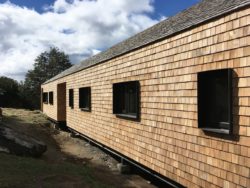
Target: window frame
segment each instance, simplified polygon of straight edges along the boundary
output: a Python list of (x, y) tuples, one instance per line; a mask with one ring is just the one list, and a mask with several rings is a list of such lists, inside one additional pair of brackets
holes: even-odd
[[(125, 82), (115, 83), (113, 85), (113, 114), (117, 115), (115, 116), (117, 117), (132, 120), (136, 121), (140, 121), (140, 82), (138, 81), (127, 81), (129, 82)], [(128, 87), (135, 87), (136, 92), (135, 94), (136, 98), (132, 100), (135, 100), (135, 110), (136, 110), (135, 114), (133, 113), (127, 112), (123, 112), (121, 111), (125, 109), (125, 111), (129, 109), (127, 108), (130, 108), (130, 105), (126, 106), (123, 106), (123, 109), (122, 108), (120, 101), (123, 100), (123, 105), (127, 105), (126, 100), (131, 100), (131, 99), (127, 97), (126, 98), (126, 93), (121, 93), (125, 90), (127, 93)], [(120, 107), (119, 105), (120, 103)]]
[(74, 109), (74, 89), (69, 89), (69, 107), (72, 109)]
[[(48, 93), (48, 103), (51, 105), (53, 105), (54, 101), (54, 93), (52, 91)], [(51, 96), (52, 96), (52, 97), (51, 98)]]
[[(208, 132), (212, 132), (224, 134), (233, 134), (233, 86), (232, 82), (233, 78), (233, 69), (228, 68), (230, 69), (220, 69), (201, 72), (198, 73), (197, 80), (197, 86), (198, 114), (198, 128)], [(227, 111), (223, 114), (227, 116), (227, 121), (218, 121), (211, 125), (211, 123), (215, 118), (211, 118), (204, 117), (204, 111), (208, 110), (207, 114), (208, 117), (211, 116), (216, 117), (216, 110), (212, 109), (208, 109), (215, 104), (211, 104), (217, 99), (213, 99), (212, 102), (206, 102), (212, 100), (208, 97), (207, 91), (202, 91), (205, 90), (203, 84), (208, 82), (209, 80), (212, 84), (217, 79), (219, 74), (223, 74), (227, 75), (222, 79), (227, 79), (223, 81), (226, 81), (227, 93), (225, 93), (226, 97), (224, 105), (226, 105), (227, 109)], [(217, 96), (215, 91), (211, 91), (209, 94), (209, 97), (211, 96)], [(205, 87), (211, 89), (211, 87), (216, 87), (214, 86), (208, 85)], [(204, 102), (205, 97), (206, 98), (208, 99)], [(206, 107), (203, 106), (205, 103)]]
[(48, 92), (43, 92), (43, 102), (44, 104), (48, 104)]
[[(81, 87), (83, 88), (79, 88), (79, 107), (82, 111), (91, 112), (91, 87)], [(89, 99), (86, 104), (87, 104), (88, 107), (83, 107), (82, 105), (82, 101), (80, 100), (84, 100), (84, 96), (80, 96), (83, 95), (85, 95), (83, 94), (88, 95), (88, 99)], [(83, 92), (82, 94), (80, 93)]]

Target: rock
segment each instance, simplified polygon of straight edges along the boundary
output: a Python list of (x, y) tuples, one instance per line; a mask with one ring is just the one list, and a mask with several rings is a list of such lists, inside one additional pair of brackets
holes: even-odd
[(4, 147), (0, 147), (0, 152), (10, 153), (8, 149)]
[(0, 152), (2, 152), (23, 156), (39, 157), (47, 150), (47, 146), (42, 142), (36, 139), (26, 135), (22, 133), (17, 132), (8, 127), (2, 126), (0, 128)]

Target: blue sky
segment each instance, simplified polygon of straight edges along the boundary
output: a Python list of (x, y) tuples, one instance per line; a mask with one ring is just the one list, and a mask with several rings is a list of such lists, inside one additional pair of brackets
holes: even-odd
[[(159, 17), (160, 16), (165, 16), (167, 17), (172, 16), (181, 11), (199, 2), (199, 0), (154, 0), (153, 5), (155, 7), (155, 11), (153, 15), (151, 15), (155, 18)], [(49, 5), (53, 4), (54, 0), (8, 0), (13, 3), (21, 6), (25, 6), (31, 8), (33, 8), (40, 12), (43, 12), (43, 9), (44, 5)], [(6, 0), (0, 0), (0, 3), (2, 3), (6, 2)]]
[(51, 47), (56, 47), (68, 54), (72, 63), (78, 63), (84, 59), (94, 55), (131, 36), (154, 25), (163, 19), (172, 16), (185, 9), (199, 2), (199, 0), (103, 0), (15, 0), (0, 0), (0, 41), (0, 76), (7, 76), (19, 80), (23, 80), (25, 75), (28, 70), (33, 68), (34, 60), (39, 54), (47, 50)]
[(181, 11), (190, 7), (200, 1), (198, 0), (155, 0), (154, 3), (155, 10), (155, 14), (158, 16), (159, 15), (163, 15), (167, 17), (172, 16), (176, 14)]

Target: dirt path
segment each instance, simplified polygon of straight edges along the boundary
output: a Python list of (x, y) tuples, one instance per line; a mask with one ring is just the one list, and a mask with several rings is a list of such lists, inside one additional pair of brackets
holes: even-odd
[[(87, 142), (79, 138), (72, 138), (69, 133), (56, 130), (51, 128), (50, 124), (42, 114), (38, 111), (31, 111), (19, 109), (4, 109), (3, 112), (4, 116), (3, 123), (16, 130), (39, 139), (46, 143), (48, 148), (46, 152), (40, 159), (34, 159), (45, 165), (58, 166), (71, 165), (76, 165), (73, 167), (79, 169), (87, 168), (91, 178), (87, 179), (83, 177), (79, 174), (71, 173), (69, 168), (68, 173), (47, 173), (36, 173), (40, 175), (34, 175), (33, 179), (31, 183), (27, 183), (27, 187), (102, 187), (122, 187), (151, 188), (155, 187), (148, 182), (148, 181), (137, 175), (123, 175), (119, 174), (116, 168), (117, 161), (110, 156), (99, 149), (91, 145)], [(11, 184), (6, 181), (6, 187)], [(2, 179), (0, 170), (0, 180)], [(0, 184), (0, 187), (5, 187)]]

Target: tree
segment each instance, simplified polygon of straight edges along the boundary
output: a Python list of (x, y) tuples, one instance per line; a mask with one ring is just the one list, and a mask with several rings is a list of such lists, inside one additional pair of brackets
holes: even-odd
[(20, 95), (19, 97), (19, 92), (18, 88), (19, 88), (18, 82), (10, 78), (6, 77), (2, 76), (4, 77), (0, 77), (0, 107), (19, 107), (21, 106)]
[(70, 68), (72, 65), (69, 60), (69, 57), (64, 52), (60, 52), (58, 48), (51, 48), (48, 52), (46, 51), (40, 54), (35, 60), (34, 68), (33, 70), (29, 70), (25, 77), (25, 82), (20, 84), (20, 89), (24, 100), (28, 101), (28, 108), (33, 108), (38, 109), (40, 105), (40, 100), (41, 84), (58, 74), (66, 69)]

